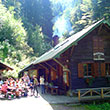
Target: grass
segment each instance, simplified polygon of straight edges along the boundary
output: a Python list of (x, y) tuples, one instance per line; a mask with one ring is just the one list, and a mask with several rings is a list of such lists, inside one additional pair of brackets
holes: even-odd
[(86, 110), (110, 110), (110, 103), (108, 102), (97, 104), (95, 102), (92, 104), (85, 105)]
[[(97, 100), (98, 101), (87, 102), (89, 103), (85, 102), (87, 103), (81, 103), (77, 105), (78, 104), (74, 105), (76, 104), (52, 104), (52, 106), (59, 106), (57, 107), (62, 106), (65, 108), (66, 106), (66, 108), (69, 107), (68, 110), (74, 110), (74, 109), (77, 110), (76, 108), (80, 108), (79, 109), (82, 110), (81, 108), (84, 108), (84, 110), (110, 110), (110, 100), (101, 100), (103, 101)], [(69, 108), (70, 108), (71, 109), (69, 109)]]

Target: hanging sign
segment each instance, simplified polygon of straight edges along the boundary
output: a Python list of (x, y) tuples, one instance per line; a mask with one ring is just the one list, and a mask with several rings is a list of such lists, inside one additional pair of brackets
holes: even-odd
[(93, 54), (93, 59), (96, 60), (105, 60), (104, 55), (104, 53), (102, 52), (97, 52)]

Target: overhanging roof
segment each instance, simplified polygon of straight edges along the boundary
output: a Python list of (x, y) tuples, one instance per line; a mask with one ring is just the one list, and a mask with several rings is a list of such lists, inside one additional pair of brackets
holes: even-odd
[(13, 70), (13, 68), (7, 65), (2, 62), (0, 62), (0, 70)]

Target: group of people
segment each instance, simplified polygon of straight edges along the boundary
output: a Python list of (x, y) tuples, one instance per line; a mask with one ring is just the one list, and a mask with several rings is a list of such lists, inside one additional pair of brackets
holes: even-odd
[(39, 83), (37, 78), (34, 74), (33, 77), (30, 78), (27, 74), (24, 74), (23, 77), (19, 78), (20, 79), (15, 79), (11, 77), (6, 79), (4, 82), (1, 78), (0, 81), (0, 96), (8, 98), (19, 98), (23, 96), (29, 96), (27, 95), (32, 96), (33, 96), (37, 97), (38, 95), (38, 88), (39, 84), (41, 88), (41, 93), (43, 94), (45, 93), (44, 78), (45, 77), (41, 76), (39, 81)]

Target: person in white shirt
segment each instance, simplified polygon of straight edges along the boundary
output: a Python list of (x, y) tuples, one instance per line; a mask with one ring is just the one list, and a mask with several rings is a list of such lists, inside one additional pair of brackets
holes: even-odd
[(40, 78), (40, 82), (41, 92), (43, 95), (45, 92), (45, 85), (44, 80), (45, 82), (44, 77), (45, 76), (41, 76)]

